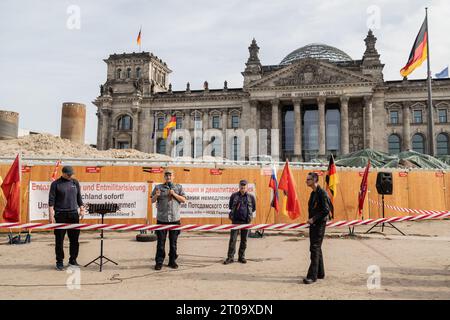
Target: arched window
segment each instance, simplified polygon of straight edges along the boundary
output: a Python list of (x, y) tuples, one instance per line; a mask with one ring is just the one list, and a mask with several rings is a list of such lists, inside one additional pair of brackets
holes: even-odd
[(117, 79), (121, 79), (121, 75), (122, 71), (119, 67), (119, 69), (117, 69), (116, 73), (116, 77)]
[(141, 76), (141, 69), (142, 68), (138, 67), (136, 69), (136, 78), (140, 78)]
[(396, 154), (400, 152), (400, 137), (396, 134), (391, 134), (388, 138), (388, 148), (389, 154)]
[(161, 138), (159, 140), (158, 138), (157, 145), (157, 153), (160, 154), (166, 154), (166, 140)]
[(440, 133), (437, 137), (437, 155), (449, 155), (449, 137), (448, 135), (444, 133)]
[(118, 127), (117, 125), (118, 130), (132, 130), (132, 120), (131, 116), (127, 115), (122, 115), (118, 120)]
[(127, 71), (126, 76), (128, 79), (131, 78), (131, 68), (127, 68)]
[(412, 147), (414, 151), (422, 153), (425, 153), (425, 147), (424, 136), (421, 134), (414, 134), (412, 138)]

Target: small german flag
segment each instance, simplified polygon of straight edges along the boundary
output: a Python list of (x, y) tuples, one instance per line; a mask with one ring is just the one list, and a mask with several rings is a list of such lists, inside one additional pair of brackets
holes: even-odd
[(140, 45), (141, 45), (141, 27), (137, 37), (137, 44)]
[(428, 36), (427, 23), (427, 16), (425, 19), (420, 29), (410, 53), (407, 64), (400, 70), (400, 74), (404, 77), (408, 76), (411, 73), (418, 67), (422, 64), (422, 63), (427, 57)]
[(337, 169), (335, 164), (333, 155), (330, 156), (329, 164), (325, 180), (326, 186), (326, 190), (330, 198), (333, 207), (329, 209), (331, 209), (331, 215), (333, 218), (334, 214), (334, 199), (337, 193), (337, 183), (338, 185)]
[(171, 129), (176, 128), (176, 117), (177, 116), (173, 115), (168, 123), (164, 128), (163, 133), (163, 138), (166, 139), (168, 138), (169, 134)]

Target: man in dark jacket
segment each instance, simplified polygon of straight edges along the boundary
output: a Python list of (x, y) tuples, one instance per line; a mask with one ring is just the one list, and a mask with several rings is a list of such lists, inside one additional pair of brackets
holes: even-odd
[[(254, 196), (248, 192), (248, 182), (245, 180), (241, 180), (239, 184), (239, 191), (232, 194), (229, 203), (230, 213), (229, 217), (233, 224), (246, 224), (250, 223), (254, 213), (256, 210), (256, 201)], [(223, 264), (229, 264), (234, 262), (234, 257), (236, 249), (236, 242), (239, 231), (241, 235), (240, 238), (239, 257), (238, 261), (245, 264), (247, 262), (245, 258), (245, 252), (247, 244), (248, 230), (241, 229), (241, 230), (231, 230), (227, 257)]]
[(314, 172), (307, 174), (306, 185), (314, 190), (311, 193), (308, 205), (309, 218), (308, 222), (310, 225), (309, 229), (311, 262), (308, 272), (307, 277), (302, 280), (306, 284), (310, 284), (314, 282), (318, 279), (322, 279), (325, 277), (325, 273), (322, 252), (321, 246), (325, 233), (326, 224), (330, 210), (327, 192), (318, 185), (318, 174)]
[[(79, 182), (73, 178), (74, 171), (72, 167), (66, 165), (62, 170), (62, 176), (51, 184), (49, 195), (49, 223), (79, 223), (79, 218), (84, 216), (84, 211)], [(66, 229), (54, 229), (55, 239), (56, 269), (60, 271), (64, 270), (63, 262), (64, 258), (64, 251), (63, 247), (64, 239), (66, 233)], [(67, 232), (70, 243), (70, 254), (69, 265), (75, 266), (79, 266), (76, 259), (79, 251), (79, 238), (80, 230), (68, 229)], [(77, 211), (80, 207), (80, 213)]]

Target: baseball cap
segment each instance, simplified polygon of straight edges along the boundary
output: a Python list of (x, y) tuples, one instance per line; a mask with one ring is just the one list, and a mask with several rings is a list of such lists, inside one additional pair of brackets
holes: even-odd
[(170, 169), (166, 169), (164, 172), (164, 175), (170, 174), (174, 174), (174, 170)]
[(62, 172), (68, 175), (72, 175), (74, 174), (74, 170), (73, 167), (69, 166), (65, 166), (62, 168)]
[(246, 180), (240, 180), (239, 184), (242, 185), (247, 185), (248, 183), (248, 181)]

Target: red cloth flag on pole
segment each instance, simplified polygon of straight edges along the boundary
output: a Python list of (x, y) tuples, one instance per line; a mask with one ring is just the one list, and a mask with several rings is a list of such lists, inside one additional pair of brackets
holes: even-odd
[(60, 166), (61, 162), (59, 159), (56, 163), (54, 170), (51, 176), (51, 181), (55, 181), (57, 177), (58, 173), (58, 170)]
[(300, 215), (300, 206), (298, 198), (296, 191), (296, 186), (294, 178), (290, 170), (288, 161), (286, 161), (280, 180), (279, 184), (278, 189), (283, 190), (287, 197), (286, 206), (286, 210), (288, 214), (291, 219), (297, 219)]
[(362, 213), (363, 208), (366, 194), (367, 193), (368, 185), (368, 175), (370, 167), (370, 159), (369, 159), (366, 167), (364, 172), (360, 187), (360, 189), (358, 197), (358, 214), (361, 215)]
[(272, 166), (272, 172), (271, 177), (269, 183), (269, 187), (273, 190), (272, 195), (271, 207), (273, 207), (278, 214), (279, 210), (279, 204), (278, 185), (277, 176), (275, 166)]
[(3, 217), (5, 221), (10, 222), (19, 222), (20, 218), (20, 186), (21, 174), (20, 155), (17, 156), (6, 176), (1, 186), (2, 190), (7, 202), (3, 212)]

